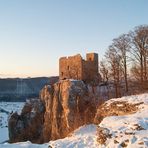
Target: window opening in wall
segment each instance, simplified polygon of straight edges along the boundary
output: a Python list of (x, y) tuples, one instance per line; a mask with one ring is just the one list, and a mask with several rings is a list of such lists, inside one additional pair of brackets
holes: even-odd
[(67, 66), (68, 70), (70, 69), (69, 65), (68, 68)]
[(61, 72), (62, 77), (63, 76), (63, 72)]

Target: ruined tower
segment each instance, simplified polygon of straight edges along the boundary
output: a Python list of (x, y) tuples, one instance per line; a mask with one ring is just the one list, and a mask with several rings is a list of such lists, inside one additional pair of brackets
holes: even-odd
[(87, 53), (86, 56), (86, 60), (83, 59), (80, 54), (74, 56), (66, 57), (61, 57), (59, 60), (59, 73), (60, 79), (74, 79), (86, 81), (93, 81), (98, 75), (98, 54), (96, 53)]
[(90, 81), (95, 79), (98, 75), (98, 54), (96, 53), (87, 53), (86, 56), (86, 60), (83, 60), (83, 69), (82, 67), (83, 73), (82, 71), (83, 79), (82, 80)]

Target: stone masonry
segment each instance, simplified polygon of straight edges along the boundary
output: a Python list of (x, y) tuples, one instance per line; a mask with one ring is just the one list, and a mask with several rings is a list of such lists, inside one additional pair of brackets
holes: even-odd
[(98, 54), (96, 53), (87, 53), (86, 56), (86, 60), (83, 59), (80, 54), (74, 55), (76, 56), (65, 57), (61, 57), (59, 60), (59, 73), (60, 79), (73, 79), (82, 80), (88, 82), (92, 81), (98, 77)]

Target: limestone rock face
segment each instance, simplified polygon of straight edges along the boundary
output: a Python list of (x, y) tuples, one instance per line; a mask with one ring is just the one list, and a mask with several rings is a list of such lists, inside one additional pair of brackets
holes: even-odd
[(64, 80), (54, 84), (53, 87), (49, 86), (47, 86), (43, 89), (42, 89), (40, 97), (43, 102), (44, 102), (46, 110), (44, 116), (44, 126), (43, 133), (44, 141), (46, 142), (50, 140), (50, 139), (54, 140), (56, 139), (65, 137), (71, 132), (80, 126), (89, 123), (93, 122), (93, 119), (96, 111), (95, 106), (95, 101), (88, 91), (88, 89), (86, 85), (81, 81)]
[(95, 116), (96, 110), (96, 99), (97, 97), (94, 89), (89, 89), (92, 87), (86, 85), (83, 81), (74, 80), (70, 80), (62, 80), (58, 82), (51, 86), (51, 85), (46, 86), (41, 90), (40, 95), (40, 100), (37, 102), (31, 102), (25, 105), (22, 111), (21, 115), (16, 114), (12, 114), (9, 121), (9, 136), (11, 142), (22, 141), (30, 140), (32, 142), (41, 143), (65, 137), (77, 128), (83, 125), (88, 123), (92, 123)]
[(115, 102), (112, 98), (112, 100), (110, 100), (104, 103), (100, 106), (99, 107), (97, 110), (97, 112), (95, 116), (94, 122), (97, 124), (99, 124), (102, 120), (104, 118), (108, 116), (119, 116), (131, 114), (136, 112), (138, 108), (139, 105), (142, 104), (143, 104), (143, 102), (137, 103), (133, 103), (133, 104), (126, 101), (121, 101), (115, 100)]
[(15, 142), (31, 140), (29, 141), (34, 142), (40, 143), (43, 141), (42, 136), (43, 123), (44, 107), (43, 103), (39, 100), (31, 100), (27, 102), (26, 103), (20, 115), (19, 116), (16, 112), (11, 114), (10, 117), (8, 124), (9, 134), (9, 138), (10, 142)]

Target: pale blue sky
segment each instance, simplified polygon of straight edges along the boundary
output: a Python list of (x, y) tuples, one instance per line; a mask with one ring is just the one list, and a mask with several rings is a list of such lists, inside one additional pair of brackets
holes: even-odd
[(58, 61), (59, 57), (64, 56), (73, 55), (79, 53), (84, 57), (86, 52), (97, 52), (101, 58), (103, 56), (106, 49), (111, 43), (112, 39), (123, 33), (126, 33), (137, 25), (148, 24), (148, 0), (0, 0), (0, 77), (26, 77), (58, 75)]

